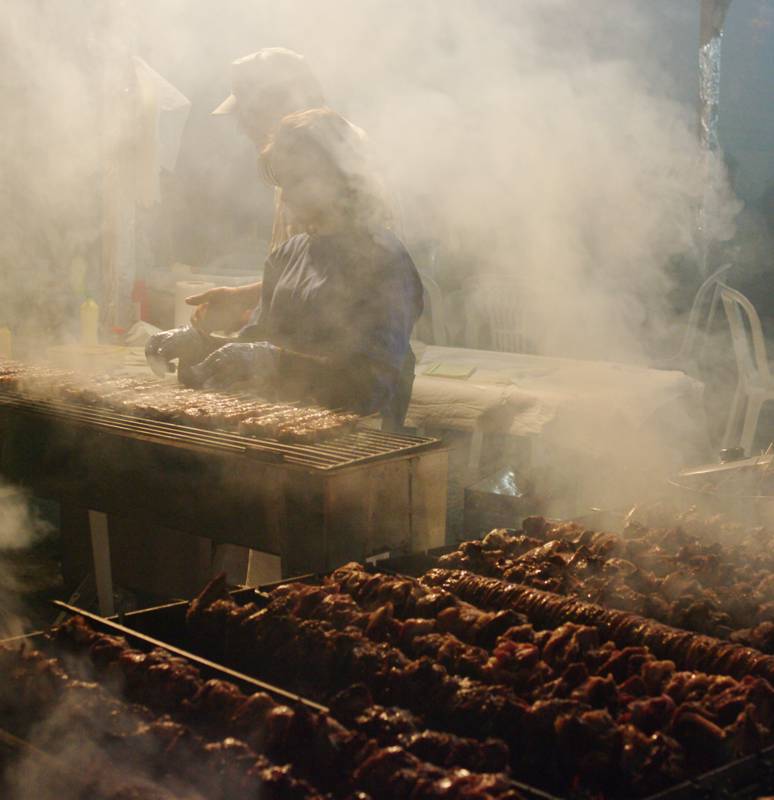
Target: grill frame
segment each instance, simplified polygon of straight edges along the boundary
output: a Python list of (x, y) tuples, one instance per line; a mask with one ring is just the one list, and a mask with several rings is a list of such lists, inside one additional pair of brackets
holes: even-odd
[[(189, 597), (209, 575), (211, 551), (203, 542), (170, 544), (176, 532), (201, 537), (215, 544), (237, 545), (279, 555), (283, 576), (326, 570), (388, 550), (420, 550), (444, 541), (446, 514), (447, 450), (438, 439), (389, 434), (364, 428), (320, 444), (298, 445), (144, 419), (62, 401), (27, 399), (3, 390), (0, 394), (0, 439), (3, 474), (12, 481), (26, 486), (39, 496), (57, 500), (70, 510), (64, 560), (71, 578), (91, 568), (91, 553), (81, 544), (87, 509), (109, 515), (111, 557), (116, 583), (155, 595)], [(173, 569), (179, 557), (186, 566)]]
[(274, 439), (253, 437), (221, 430), (202, 428), (117, 413), (96, 407), (80, 405), (63, 401), (30, 398), (14, 392), (0, 391), (0, 407), (11, 408), (17, 412), (57, 419), (67, 423), (111, 432), (118, 435), (182, 447), (188, 446), (245, 455), (262, 460), (327, 472), (360, 465), (380, 459), (411, 454), (440, 445), (440, 439), (382, 432), (362, 425), (355, 431), (317, 443), (307, 444), (281, 442)]

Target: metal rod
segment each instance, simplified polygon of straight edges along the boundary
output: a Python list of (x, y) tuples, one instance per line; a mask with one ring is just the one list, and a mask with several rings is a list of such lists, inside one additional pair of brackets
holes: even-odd
[(97, 424), (135, 429), (180, 438), (186, 435), (221, 445), (225, 439), (239, 445), (239, 449), (244, 450), (248, 443), (257, 446), (261, 445), (257, 442), (238, 435), (221, 432), (213, 432), (206, 429), (186, 426), (180, 424), (122, 415), (98, 409), (72, 406), (58, 401), (36, 401), (23, 398), (13, 402), (14, 407), (26, 408), (41, 413), (93, 422)]
[(1, 392), (0, 403), (22, 411), (63, 419), (74, 424), (90, 425), (123, 435), (146, 436), (173, 442), (211, 448), (275, 460), (316, 469), (325, 470), (361, 464), (367, 461), (390, 455), (400, 455), (427, 447), (437, 443), (436, 439), (385, 433), (367, 427), (326, 441), (309, 444), (298, 444), (256, 438), (219, 430), (210, 430), (177, 423), (130, 416), (103, 409), (71, 404), (64, 401), (32, 399), (12, 392)]
[(220, 441), (215, 437), (205, 432), (196, 435), (179, 432), (173, 429), (155, 427), (147, 421), (136, 420), (128, 421), (100, 417), (87, 411), (78, 411), (67, 408), (48, 408), (42, 404), (25, 402), (9, 404), (23, 412), (33, 413), (96, 427), (114, 430), (127, 434), (132, 433), (190, 442), (235, 451), (244, 452), (246, 448), (242, 445), (237, 446), (229, 443)]
[(113, 621), (58, 600), (52, 602), (59, 608), (63, 609), (74, 615), (78, 615), (100, 626), (147, 645), (164, 649), (175, 655), (183, 658), (207, 670), (215, 671), (235, 681), (250, 685), (258, 690), (279, 696), (286, 700), (303, 705), (316, 712), (328, 714), (329, 708), (298, 695), (232, 669), (220, 664), (139, 632)]

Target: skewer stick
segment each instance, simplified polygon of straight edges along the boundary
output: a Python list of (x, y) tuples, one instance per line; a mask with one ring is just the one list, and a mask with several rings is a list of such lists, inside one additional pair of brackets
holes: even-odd
[(243, 685), (248, 684), (256, 691), (263, 691), (291, 702), (302, 705), (316, 712), (329, 714), (327, 707), (296, 694), (267, 683), (185, 650), (132, 629), (113, 621), (61, 601), (55, 599), (54, 605), (74, 615), (78, 615), (96, 624), (113, 632), (148, 645), (166, 650), (174, 655), (182, 657), (196, 666), (219, 673), (223, 676)]

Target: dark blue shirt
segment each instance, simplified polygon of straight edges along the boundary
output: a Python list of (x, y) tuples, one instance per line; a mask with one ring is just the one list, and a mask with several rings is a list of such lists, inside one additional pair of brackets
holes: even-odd
[(298, 370), (293, 383), (295, 394), (307, 394), (328, 405), (352, 408), (361, 413), (384, 412), (390, 405), (409, 361), (413, 364), (409, 341), (412, 330), (422, 310), (422, 285), (413, 261), (401, 241), (385, 228), (367, 233), (343, 233), (332, 235), (297, 234), (274, 250), (267, 260), (264, 274), (261, 304), (252, 322), (243, 332), (243, 338), (268, 341), (285, 349), (324, 358), (334, 366), (319, 370), (309, 368)]

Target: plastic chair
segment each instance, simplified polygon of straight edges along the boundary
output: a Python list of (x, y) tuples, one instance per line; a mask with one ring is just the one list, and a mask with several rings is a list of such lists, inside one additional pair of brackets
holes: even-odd
[(738, 445), (750, 456), (762, 405), (766, 402), (774, 400), (774, 381), (769, 369), (762, 327), (757, 313), (751, 302), (739, 292), (721, 284), (719, 292), (729, 324), (738, 372), (738, 380), (723, 440), (723, 448), (733, 447), (734, 433), (742, 420), (742, 430)]
[(488, 343), (491, 348), (503, 352), (528, 353), (532, 351), (532, 346), (527, 333), (526, 318), (518, 287), (513, 283), (493, 282), (488, 281), (474, 285), (468, 313), (468, 324), (466, 334), (466, 344), (470, 347), (480, 347), (482, 343), (477, 341), (479, 332), (482, 328), (488, 332)]
[[(733, 265), (729, 263), (722, 266), (706, 279), (698, 289), (690, 310), (686, 330), (680, 348), (675, 356), (669, 360), (681, 364), (689, 364), (700, 356), (713, 322), (715, 313), (720, 297), (720, 290), (724, 286), (723, 280)], [(708, 298), (710, 298), (706, 319), (703, 325), (700, 325), (701, 314)], [(700, 346), (696, 349), (696, 341), (701, 332), (702, 338)]]

